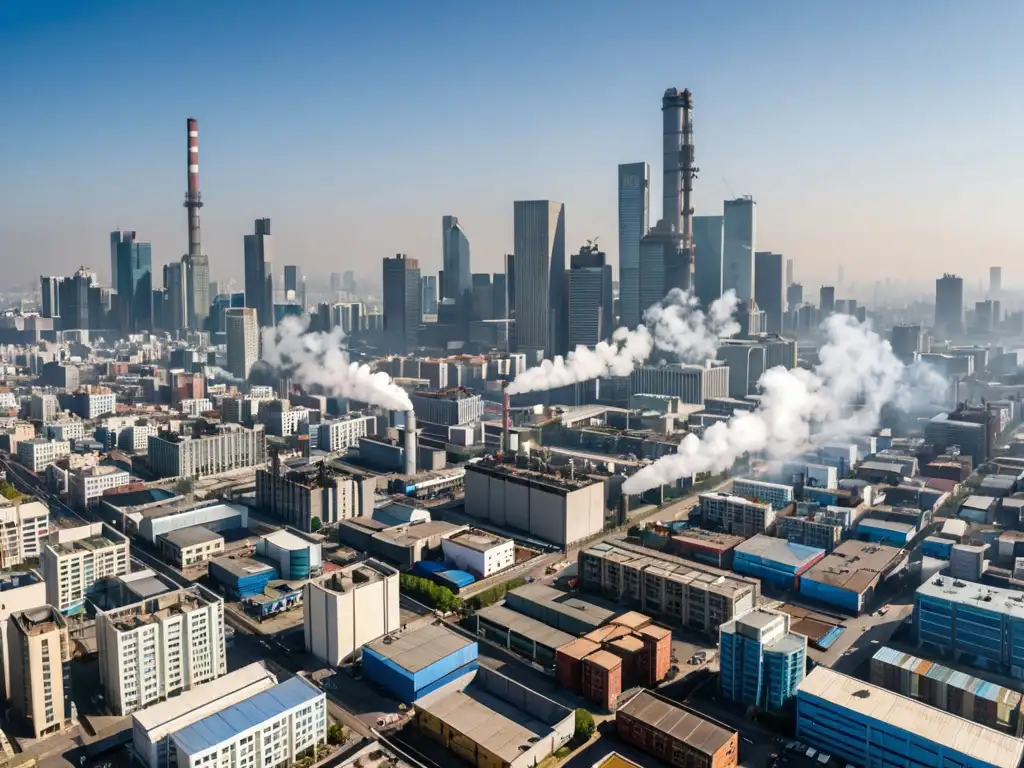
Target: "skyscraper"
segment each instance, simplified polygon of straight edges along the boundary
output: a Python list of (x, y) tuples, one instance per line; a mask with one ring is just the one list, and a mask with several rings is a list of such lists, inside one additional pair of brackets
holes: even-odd
[(272, 278), (272, 265), (273, 253), (271, 231), (271, 221), (268, 217), (255, 220), (254, 234), (244, 236), (244, 267), (245, 273), (244, 284), (246, 300), (246, 306), (256, 310), (259, 327), (270, 327), (274, 325)]
[(822, 285), (820, 289), (819, 294), (819, 300), (820, 318), (822, 321), (830, 315), (834, 313), (835, 309), (835, 287)]
[(437, 276), (432, 275), (421, 276), (422, 286), (422, 306), (423, 314), (428, 315), (436, 315), (438, 310)]
[(227, 366), (232, 375), (240, 379), (247, 379), (251, 368), (259, 358), (259, 328), (256, 310), (246, 307), (241, 308), (228, 308), (225, 312), (225, 323), (227, 354)]
[(470, 257), (470, 246), (467, 234), (456, 216), (446, 215), (442, 217), (443, 258), (442, 267), (445, 275), (442, 298), (452, 298), (462, 302), (465, 293), (470, 292), (472, 285)]
[(338, 272), (331, 272), (330, 279), (331, 297), (332, 301), (337, 300), (338, 295), (342, 290), (342, 274)]
[(211, 303), (209, 288), (209, 260), (205, 253), (197, 257), (189, 255), (185, 258), (186, 264), (186, 281), (188, 308), (188, 326), (194, 329), (203, 330), (208, 316)]
[(723, 278), (722, 291), (733, 289), (740, 300), (745, 301), (754, 298), (755, 278), (756, 206), (755, 202), (749, 195), (724, 202)]
[(785, 307), (785, 292), (784, 257), (780, 254), (769, 252), (756, 252), (755, 257), (755, 300), (758, 306), (765, 314), (765, 330), (769, 333), (781, 334), (783, 330), (783, 315)]
[(284, 285), (285, 299), (289, 301), (299, 298), (299, 267), (295, 265), (284, 265)]
[(422, 293), (418, 260), (410, 258), (403, 254), (398, 254), (393, 258), (383, 258), (383, 324), (389, 350), (397, 353), (406, 354), (413, 351), (418, 345), (418, 333), (422, 318)]
[(51, 276), (41, 276), (41, 295), (40, 316), (44, 318), (50, 318), (59, 317), (60, 313), (59, 308), (59, 302), (60, 284), (63, 278)]
[(565, 329), (565, 209), (563, 204), (547, 200), (514, 202), (515, 310), (518, 351), (528, 354), (528, 364), (562, 352), (567, 340)]
[(110, 232), (110, 250), (111, 272), (110, 286), (116, 290), (118, 283), (118, 248), (122, 238), (122, 232), (118, 230)]
[(187, 290), (187, 259), (183, 258), (178, 262), (173, 262), (164, 266), (163, 271), (163, 281), (166, 298), (166, 307), (164, 321), (168, 330), (175, 331), (185, 328), (188, 319)]
[(568, 344), (570, 351), (579, 345), (591, 347), (610, 336), (612, 331), (611, 274), (605, 253), (599, 251), (596, 245), (581, 247), (579, 252), (570, 256), (568, 318)]
[[(61, 330), (86, 329), (102, 327), (102, 317), (90, 317), (90, 292), (93, 287), (93, 275), (83, 266), (74, 275), (58, 281), (58, 302), (61, 320), (60, 325)], [(100, 311), (100, 306), (95, 306), (96, 313)]]
[(935, 330), (949, 337), (964, 333), (965, 308), (964, 303), (963, 278), (948, 273), (936, 280), (935, 309)]
[(354, 295), (358, 293), (358, 286), (353, 271), (349, 270), (342, 273), (342, 291), (349, 294)]
[(117, 290), (118, 322), (120, 329), (123, 333), (133, 333), (152, 330), (153, 312), (152, 299), (152, 251), (150, 243), (137, 241), (135, 231), (121, 232), (121, 239), (117, 247), (117, 268), (118, 284), (113, 287)]
[(694, 290), (702, 306), (706, 308), (723, 294), (722, 280), (724, 227), (724, 216), (694, 216)]
[(794, 266), (793, 259), (786, 259), (786, 265), (785, 284), (787, 287), (794, 282)]
[(990, 275), (990, 280), (989, 293), (991, 297), (998, 298), (1001, 291), (1001, 266), (992, 266), (989, 271)]
[(618, 216), (620, 324), (633, 328), (640, 324), (643, 309), (640, 305), (640, 242), (650, 229), (650, 166), (645, 162), (618, 165)]

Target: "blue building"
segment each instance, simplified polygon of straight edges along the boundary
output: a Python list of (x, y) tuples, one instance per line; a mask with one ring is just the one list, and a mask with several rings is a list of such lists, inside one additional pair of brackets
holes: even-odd
[(370, 680), (385, 687), (400, 701), (411, 704), (422, 697), (477, 669), (478, 647), (477, 643), (441, 625), (430, 624), (409, 632), (387, 635), (363, 647), (362, 656), (363, 673)]
[(739, 573), (759, 578), (764, 582), (781, 589), (790, 590), (799, 588), (799, 576), (824, 557), (826, 553), (824, 549), (812, 547), (765, 535), (760, 533), (734, 548), (733, 561), (733, 570)]
[(225, 595), (231, 600), (243, 600), (263, 594), (270, 582), (279, 578), (279, 571), (272, 564), (249, 558), (219, 557), (208, 562), (208, 576), (222, 588)]
[(881, 543), (903, 548), (912, 540), (917, 531), (916, 527), (909, 523), (872, 518), (868, 518), (859, 522), (856, 528), (857, 537), (862, 540)]
[(117, 292), (117, 313), (120, 330), (126, 333), (153, 330), (152, 261), (152, 249), (150, 243), (137, 241), (135, 231), (118, 231), (111, 234), (111, 242), (114, 247), (114, 258), (116, 265), (116, 281), (113, 286)]
[(807, 637), (790, 632), (790, 618), (788, 614), (761, 609), (756, 609), (720, 626), (720, 684), (723, 697), (729, 700), (767, 710), (780, 710), (792, 701), (800, 682), (805, 678)]
[(1024, 679), (1024, 593), (1017, 590), (997, 588), (938, 576), (918, 588), (915, 598), (913, 617), (914, 632), (917, 642), (970, 665), (994, 669), (1019, 679)]
[(936, 536), (927, 536), (922, 543), (922, 555), (935, 558), (942, 560), (949, 560), (951, 555), (952, 547), (955, 542), (953, 540)]
[(842, 761), (864, 767), (927, 768), (1018, 768), (1024, 753), (1024, 741), (834, 671), (819, 665), (804, 678), (797, 691), (797, 739)]

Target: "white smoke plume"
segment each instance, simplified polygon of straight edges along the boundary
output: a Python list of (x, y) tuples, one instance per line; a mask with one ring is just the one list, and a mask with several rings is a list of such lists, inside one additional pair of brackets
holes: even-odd
[(633, 330), (623, 327), (615, 331), (610, 342), (599, 342), (593, 349), (580, 345), (566, 357), (557, 356), (523, 372), (507, 387), (509, 395), (546, 390), (607, 376), (628, 376), (651, 355), (655, 347), (674, 354), (683, 362), (695, 363), (714, 358), (722, 339), (735, 335), (740, 329), (733, 317), (738, 301), (734, 291), (730, 290), (711, 304), (706, 315), (698, 308), (698, 299), (692, 294), (674, 288), (663, 301), (649, 308), (644, 315), (645, 324)]
[(234, 384), (243, 384), (245, 380), (234, 375), (230, 372), (218, 366), (206, 365), (205, 372), (207, 379), (212, 379), (217, 381), (221, 381)]
[(908, 371), (893, 354), (889, 343), (848, 315), (833, 315), (823, 324), (828, 340), (819, 352), (820, 362), (813, 371), (778, 367), (766, 371), (760, 379), (761, 401), (756, 411), (738, 412), (726, 422), (716, 423), (706, 429), (702, 438), (687, 434), (676, 453), (657, 460), (627, 479), (622, 491), (633, 495), (698, 473), (727, 471), (746, 453), (764, 453), (771, 459), (789, 459), (821, 443), (866, 435), (877, 426), (884, 404), (907, 402), (913, 386), (935, 387), (941, 382), (918, 371)]
[(406, 392), (394, 383), (388, 373), (372, 371), (367, 365), (351, 362), (344, 346), (344, 335), (339, 327), (330, 332), (308, 332), (309, 317), (284, 317), (276, 328), (268, 328), (263, 330), (263, 360), (281, 370), (298, 384), (320, 388), (332, 394), (378, 405), (391, 410), (412, 410), (412, 404)]

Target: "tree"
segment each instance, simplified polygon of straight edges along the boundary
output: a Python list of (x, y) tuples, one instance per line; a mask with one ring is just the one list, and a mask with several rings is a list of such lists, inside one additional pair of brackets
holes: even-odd
[(579, 743), (583, 743), (589, 740), (595, 731), (596, 727), (593, 717), (587, 709), (578, 707), (575, 711), (575, 724), (574, 739)]
[(310, 531), (314, 533), (321, 529), (322, 525), (321, 519), (315, 516), (311, 518), (310, 525)]
[(340, 723), (332, 723), (327, 729), (327, 738), (328, 742), (335, 745), (342, 743), (345, 739), (344, 729)]
[(14, 500), (20, 497), (21, 495), (13, 485), (5, 481), (0, 481), (0, 495), (9, 500)]

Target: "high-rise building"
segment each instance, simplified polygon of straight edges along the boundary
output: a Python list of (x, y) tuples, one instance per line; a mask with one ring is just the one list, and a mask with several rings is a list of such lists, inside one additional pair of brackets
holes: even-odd
[(685, 291), (693, 290), (694, 268), (691, 248), (686, 246), (680, 234), (676, 232), (667, 230), (663, 221), (659, 221), (657, 225), (642, 239), (640, 249), (640, 305), (643, 311), (662, 300), (672, 290), (676, 288)]
[(422, 309), (424, 315), (436, 315), (438, 310), (438, 302), (437, 277), (433, 275), (426, 275), (421, 277), (422, 285)]
[(724, 205), (723, 276), (723, 290), (734, 289), (739, 300), (744, 301), (754, 298), (755, 280), (756, 204), (752, 197), (746, 196), (732, 200), (725, 200)]
[(271, 231), (271, 221), (268, 217), (255, 220), (254, 234), (244, 236), (244, 258), (246, 306), (256, 310), (259, 327), (270, 327), (274, 326), (272, 266), (273, 254)]
[(70, 725), (72, 720), (71, 649), (66, 621), (59, 611), (48, 604), (13, 613), (10, 617), (6, 629), (10, 647), (9, 651), (11, 688), (10, 703), (15, 714), (25, 721), (36, 739), (48, 734), (57, 732)]
[(106, 587), (105, 579), (112, 579), (130, 572), (128, 539), (106, 523), (93, 523), (71, 528), (64, 528), (57, 531), (42, 552), (41, 561), (46, 586), (47, 602), (64, 614), (71, 615), (84, 611), (87, 599), (94, 599), (98, 591)]
[(383, 258), (383, 323), (389, 349), (397, 353), (406, 354), (415, 350), (418, 345), (419, 326), (422, 322), (422, 312), (421, 308), (422, 292), (420, 279), (421, 275), (418, 260), (398, 253), (394, 258)]
[(702, 306), (706, 308), (723, 294), (723, 257), (724, 235), (724, 216), (695, 216), (694, 221), (694, 290)]
[(949, 337), (963, 334), (964, 330), (965, 313), (963, 279), (948, 273), (936, 280), (935, 305), (935, 330)]
[(797, 309), (804, 301), (802, 284), (798, 283), (790, 283), (786, 290), (786, 297), (787, 311), (791, 312)]
[(331, 272), (330, 277), (331, 300), (336, 301), (340, 292), (342, 291), (342, 274), (338, 272)]
[(786, 259), (786, 274), (785, 283), (787, 287), (793, 283), (794, 275), (794, 266), (793, 259)]
[(781, 334), (783, 330), (783, 316), (785, 305), (784, 257), (780, 254), (762, 251), (755, 254), (755, 300), (758, 306), (765, 314), (765, 329), (768, 333)]
[(152, 301), (152, 251), (150, 243), (137, 241), (135, 231), (120, 232), (121, 238), (117, 245), (117, 269), (118, 283), (114, 287), (118, 295), (118, 323), (121, 331), (125, 333), (146, 331), (152, 329), (153, 310)]
[(209, 286), (209, 259), (205, 253), (197, 257), (189, 256), (185, 257), (186, 267), (186, 287), (188, 307), (188, 327), (199, 330), (204, 329), (211, 305)]
[(241, 308), (230, 308), (225, 311), (225, 323), (227, 354), (227, 366), (232, 375), (240, 379), (246, 380), (252, 367), (259, 358), (259, 328), (256, 310), (246, 307)]
[(823, 285), (820, 289), (819, 294), (819, 304), (820, 316), (822, 321), (835, 312), (835, 287)]
[(890, 334), (890, 345), (895, 356), (905, 364), (912, 364), (919, 353), (927, 352), (925, 344), (925, 335), (921, 326), (900, 324), (892, 327)]
[(187, 327), (188, 316), (187, 297), (187, 260), (183, 259), (179, 261), (170, 263), (164, 266), (163, 274), (166, 308), (164, 320), (168, 330), (176, 331)]
[(593, 244), (584, 247), (570, 257), (568, 319), (568, 343), (570, 351), (578, 345), (592, 347), (602, 340), (609, 338), (613, 330), (611, 299), (611, 274), (606, 255)]
[(342, 275), (342, 291), (355, 296), (358, 292), (358, 286), (353, 271), (347, 270)]
[(50, 318), (59, 317), (60, 313), (59, 308), (59, 302), (60, 284), (64, 278), (50, 276), (40, 276), (41, 288), (41, 293), (40, 316), (44, 318)]
[(992, 266), (989, 271), (990, 279), (989, 293), (991, 297), (998, 298), (1001, 291), (1001, 279), (1002, 271), (1000, 266)]
[(451, 298), (462, 302), (465, 293), (471, 291), (471, 279), (470, 246), (467, 234), (456, 216), (446, 215), (442, 217), (443, 269), (445, 275), (442, 298)]
[(118, 249), (122, 239), (123, 233), (119, 230), (115, 230), (110, 233), (110, 257), (111, 269), (110, 286), (116, 290), (119, 278), (118, 271)]
[(299, 285), (300, 279), (299, 274), (299, 267), (295, 265), (285, 265), (283, 274), (284, 278), (284, 298), (289, 301), (299, 298)]
[(804, 679), (806, 666), (807, 638), (790, 631), (790, 616), (786, 613), (757, 608), (720, 626), (720, 685), (723, 697), (730, 701), (771, 711), (781, 711), (796, 695), (798, 685)]
[(515, 258), (514, 254), (506, 254), (505, 259), (506, 290), (508, 313), (508, 317), (514, 317), (515, 306), (516, 302), (516, 279)]
[(494, 318), (494, 293), (491, 275), (487, 273), (474, 273), (471, 277), (471, 296), (469, 317), (473, 320), (490, 320)]
[(620, 324), (633, 328), (640, 324), (644, 308), (640, 304), (640, 241), (650, 230), (650, 166), (645, 162), (618, 165), (618, 215)]
[(565, 208), (563, 204), (548, 200), (514, 202), (515, 310), (518, 351), (527, 354), (529, 364), (562, 352), (567, 344), (565, 328), (566, 303), (565, 258)]

